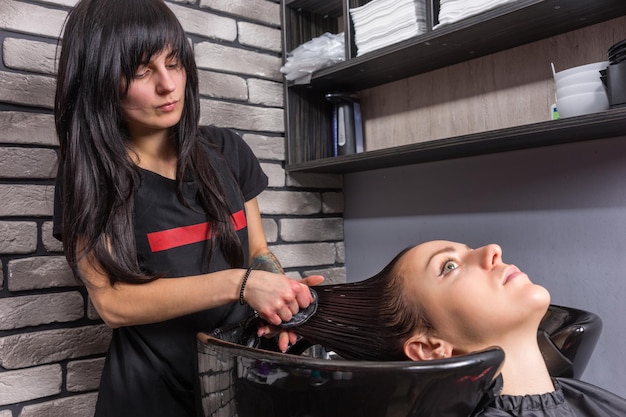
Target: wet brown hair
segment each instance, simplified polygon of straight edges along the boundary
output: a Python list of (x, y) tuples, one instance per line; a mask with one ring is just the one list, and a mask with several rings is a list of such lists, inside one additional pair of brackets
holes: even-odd
[(358, 282), (314, 287), (318, 297), (318, 311), (306, 322), (293, 330), (311, 343), (320, 345), (335, 352), (344, 359), (359, 360), (407, 360), (403, 348), (404, 342), (412, 335), (419, 331), (427, 332), (433, 329), (429, 319), (419, 304), (408, 296), (404, 289), (404, 277), (399, 274), (397, 264), (411, 248), (407, 248), (402, 251), (378, 273), (370, 278)]

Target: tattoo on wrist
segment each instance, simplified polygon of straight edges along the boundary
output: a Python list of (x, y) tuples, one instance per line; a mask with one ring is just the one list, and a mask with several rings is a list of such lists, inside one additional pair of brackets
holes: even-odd
[(251, 265), (252, 268), (258, 270), (262, 270), (275, 273), (284, 274), (284, 270), (278, 260), (272, 252), (266, 252), (253, 258)]

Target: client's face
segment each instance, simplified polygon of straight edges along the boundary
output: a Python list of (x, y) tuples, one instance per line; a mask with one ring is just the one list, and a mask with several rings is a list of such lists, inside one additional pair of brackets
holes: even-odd
[(439, 337), (455, 345), (458, 353), (464, 353), (499, 344), (509, 333), (526, 327), (533, 335), (550, 302), (550, 296), (546, 289), (531, 282), (528, 276), (513, 265), (504, 263), (502, 259), (502, 249), (497, 245), (489, 245), (474, 250), (461, 243), (445, 241), (432, 241), (419, 245), (407, 252), (398, 265), (400, 273), (404, 278), (407, 293), (423, 306)]

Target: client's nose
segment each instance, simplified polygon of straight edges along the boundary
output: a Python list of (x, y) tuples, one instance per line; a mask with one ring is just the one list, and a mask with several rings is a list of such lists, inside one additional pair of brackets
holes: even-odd
[(481, 256), (482, 266), (488, 269), (490, 269), (494, 266), (502, 262), (502, 249), (499, 245), (495, 244), (489, 244), (478, 249)]

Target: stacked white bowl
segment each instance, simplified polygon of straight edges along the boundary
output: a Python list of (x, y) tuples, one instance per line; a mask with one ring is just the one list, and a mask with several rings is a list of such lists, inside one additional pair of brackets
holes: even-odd
[(606, 69), (609, 63), (606, 61), (602, 61), (574, 67), (558, 72), (554, 72), (554, 65), (552, 66), (553, 70), (554, 79), (556, 83), (556, 105), (558, 113), (561, 118), (578, 116), (588, 114), (604, 111), (609, 109), (609, 103), (607, 93), (601, 79), (601, 75), (600, 71)]

